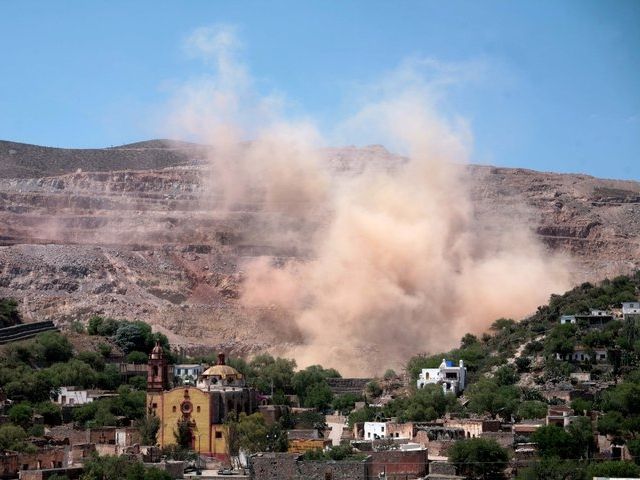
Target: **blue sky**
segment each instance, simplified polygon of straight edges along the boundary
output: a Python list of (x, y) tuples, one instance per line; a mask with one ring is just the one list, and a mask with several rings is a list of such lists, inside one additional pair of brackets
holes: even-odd
[(259, 91), (282, 93), (294, 114), (307, 115), (327, 130), (342, 118), (360, 89), (410, 59), (430, 59), (445, 65), (471, 66), (468, 78), (449, 87), (440, 107), (447, 114), (467, 118), (474, 135), (473, 162), (565, 172), (581, 172), (608, 178), (640, 179), (640, 1), (446, 1), (246, 1), (28, 1), (0, 0), (2, 59), (0, 63), (0, 139), (67, 147), (102, 147), (135, 141), (163, 134), (154, 115), (172, 96), (172, 86), (206, 73), (208, 66), (185, 54), (184, 41), (198, 27), (220, 24), (233, 25), (243, 45), (240, 55), (248, 67)]

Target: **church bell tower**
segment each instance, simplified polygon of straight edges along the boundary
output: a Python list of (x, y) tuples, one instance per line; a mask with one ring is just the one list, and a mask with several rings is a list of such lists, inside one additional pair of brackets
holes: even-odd
[(149, 356), (147, 371), (147, 392), (161, 392), (168, 388), (168, 368), (162, 347), (157, 341)]

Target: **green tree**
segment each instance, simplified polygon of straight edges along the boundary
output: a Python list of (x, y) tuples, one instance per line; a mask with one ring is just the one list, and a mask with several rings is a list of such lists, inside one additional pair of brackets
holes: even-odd
[[(324, 386), (328, 387), (327, 378), (339, 378), (339, 373), (333, 369), (325, 369), (319, 365), (313, 365), (295, 373), (292, 378), (291, 383), (294, 390), (303, 405), (307, 404), (306, 395), (313, 392), (314, 396), (313, 402), (316, 403), (318, 397), (326, 394), (326, 389)], [(317, 387), (311, 388), (309, 387), (323, 385), (322, 387)], [(326, 403), (330, 403), (331, 399)]]
[(67, 362), (54, 363), (47, 371), (53, 384), (57, 386), (78, 386), (88, 388), (95, 387), (97, 382), (97, 372), (89, 365), (77, 359), (73, 359)]
[(508, 365), (504, 365), (496, 370), (494, 377), (496, 381), (499, 386), (507, 386), (515, 384), (519, 380), (519, 376), (516, 370), (512, 367)]
[(146, 364), (148, 361), (148, 354), (138, 351), (132, 351), (127, 355), (126, 359), (128, 363), (139, 364)]
[(407, 373), (410, 375), (411, 380), (415, 381), (418, 377), (422, 370), (426, 368), (437, 368), (440, 364), (443, 358), (439, 355), (433, 356), (419, 355), (411, 357), (407, 363), (406, 368)]
[(545, 457), (534, 463), (530, 467), (520, 470), (517, 477), (518, 480), (586, 480), (583, 465), (578, 462), (571, 460), (563, 460), (557, 457)]
[(372, 397), (378, 397), (383, 394), (383, 390), (382, 388), (378, 382), (374, 380), (368, 382), (365, 389), (367, 394), (368, 395)]
[(486, 413), (490, 415), (494, 418), (499, 415), (503, 418), (509, 418), (516, 410), (518, 406), (519, 396), (518, 389), (513, 386), (499, 386), (494, 380), (488, 379), (481, 379), (469, 387), (465, 394), (469, 401), (468, 407), (470, 411), (480, 414)]
[(574, 447), (574, 452), (575, 458), (591, 458), (596, 448), (593, 429), (590, 418), (584, 417), (579, 417), (567, 427), (567, 432), (571, 436)]
[(577, 458), (578, 454), (578, 449), (572, 436), (562, 428), (555, 425), (541, 426), (530, 436), (532, 442), (537, 443), (538, 451), (542, 457), (551, 457), (556, 456), (565, 459)]
[(603, 462), (591, 464), (587, 469), (588, 478), (600, 477), (636, 478), (640, 476), (640, 467), (634, 463), (618, 461), (605, 461)]
[(100, 353), (93, 351), (83, 351), (75, 355), (75, 359), (83, 362), (92, 367), (94, 370), (99, 372), (104, 370), (106, 364), (104, 358)]
[(425, 388), (414, 391), (411, 395), (394, 399), (386, 405), (383, 410), (385, 416), (390, 417), (398, 417), (403, 421), (431, 421), (444, 415), (448, 409), (456, 403), (456, 398), (452, 395), (444, 393), (440, 385), (426, 385)]
[(120, 322), (114, 337), (114, 341), (125, 353), (129, 353), (133, 351), (142, 351), (146, 352), (150, 351), (153, 346), (153, 337), (151, 327), (147, 324), (140, 321), (134, 322)]
[(6, 424), (4, 425), (0, 425), (0, 451), (5, 450), (12, 450), (23, 451), (25, 448), (25, 441), (27, 437), (25, 430), (21, 427), (16, 425)]
[(339, 395), (334, 397), (332, 403), (332, 407), (336, 410), (342, 413), (348, 414), (355, 407), (355, 403), (362, 400), (361, 396), (350, 393)]
[(229, 414), (225, 420), (225, 424), (227, 427), (227, 442), (230, 456), (237, 456), (240, 450), (249, 453), (272, 451), (283, 452), (287, 450), (288, 446), (288, 440), (286, 431), (278, 424), (267, 426), (263, 415), (259, 413), (255, 413), (251, 415), (247, 415), (243, 412), (239, 416), (234, 413)]
[(580, 398), (575, 398), (571, 403), (571, 407), (577, 415), (585, 415), (592, 410), (593, 406), (593, 401), (587, 400)]
[(40, 437), (44, 436), (45, 430), (44, 425), (40, 424), (34, 424), (28, 429), (28, 433), (30, 437)]
[(640, 384), (632, 382), (623, 382), (611, 390), (605, 391), (602, 396), (601, 407), (605, 412), (616, 411), (621, 413), (626, 416), (634, 416), (640, 414)]
[(145, 469), (144, 465), (138, 461), (124, 456), (96, 456), (85, 461), (84, 466), (84, 472), (80, 478), (82, 480), (171, 480), (171, 476), (167, 472), (154, 468)]
[(333, 398), (333, 394), (327, 383), (316, 383), (308, 386), (304, 396), (303, 406), (310, 408), (315, 408), (322, 411), (328, 408)]
[(96, 401), (89, 403), (75, 407), (72, 414), (74, 421), (80, 425), (84, 426), (95, 418), (98, 408), (100, 401)]
[(32, 421), (33, 413), (33, 409), (31, 405), (27, 402), (23, 402), (14, 405), (9, 409), (8, 414), (9, 420), (13, 423), (20, 426), (25, 429), (26, 429), (31, 425)]
[(167, 472), (155, 467), (146, 468), (144, 475), (144, 480), (172, 480), (173, 477)]
[(534, 419), (545, 418), (547, 414), (548, 408), (547, 404), (540, 401), (533, 400), (531, 401), (524, 401), (520, 403), (517, 410), (517, 414), (520, 418), (527, 419)]
[(115, 365), (109, 364), (111, 365), (106, 365), (105, 369), (97, 374), (96, 381), (98, 387), (104, 389), (111, 390), (115, 389), (120, 385), (121, 379), (118, 369)]
[(297, 428), (308, 429), (324, 429), (326, 426), (326, 417), (322, 413), (314, 411), (304, 411), (294, 415), (292, 420)]
[(59, 474), (56, 473), (48, 477), (48, 480), (70, 480), (68, 476)]
[(57, 405), (51, 402), (46, 401), (38, 403), (35, 407), (35, 412), (43, 416), (44, 423), (47, 425), (59, 425), (62, 423), (61, 408)]
[(387, 369), (384, 373), (383, 378), (388, 381), (393, 379), (397, 377), (395, 370), (391, 369)]
[(285, 391), (291, 387), (296, 361), (282, 358), (275, 358), (267, 354), (255, 356), (248, 365), (248, 375), (251, 383), (263, 393), (268, 394), (274, 391)]
[(463, 349), (479, 343), (478, 339), (475, 335), (468, 333), (466, 334), (465, 334), (461, 340), (461, 348)]
[(481, 438), (475, 438), (459, 441), (453, 444), (448, 453), (449, 461), (457, 466), (461, 474), (470, 478), (490, 480), (497, 480), (505, 478), (504, 471), (508, 465), (509, 457), (508, 452), (495, 441)]
[(87, 333), (90, 335), (98, 335), (98, 328), (102, 325), (104, 321), (103, 317), (97, 316), (93, 316), (89, 319), (87, 327)]
[(146, 377), (141, 376), (137, 375), (139, 376), (134, 376), (129, 379), (128, 385), (132, 388), (136, 390), (140, 390), (142, 391), (146, 390), (147, 386), (147, 381)]
[(289, 444), (287, 431), (281, 427), (281, 425), (277, 423), (267, 426), (267, 451), (272, 452), (287, 452)]
[(109, 358), (112, 352), (112, 348), (111, 345), (105, 343), (101, 343), (99, 344), (98, 345), (98, 352), (105, 358)]
[(529, 357), (518, 357), (515, 361), (516, 368), (518, 373), (522, 373), (529, 372), (531, 363), (531, 361)]
[(545, 340), (545, 349), (548, 354), (557, 354), (564, 355), (572, 353), (576, 342), (577, 327), (573, 324), (561, 324), (555, 326), (547, 336)]
[(180, 420), (177, 424), (174, 430), (174, 437), (177, 444), (179, 448), (184, 449), (189, 449), (192, 439), (192, 435), (191, 428), (188, 421)]
[(18, 303), (15, 299), (2, 298), (0, 301), (0, 328), (3, 328), (16, 325), (21, 323), (21, 318), (18, 311)]
[(140, 431), (141, 439), (141, 443), (144, 445), (157, 445), (157, 436), (160, 426), (160, 421), (158, 417), (154, 415), (149, 414), (141, 419), (137, 420), (136, 425)]
[(50, 364), (58, 362), (65, 362), (72, 358), (73, 354), (73, 350), (72, 346), (66, 337), (56, 332), (43, 332), (36, 336), (34, 348), (38, 353), (38, 357), (42, 360), (44, 364)]
[(599, 432), (605, 435), (622, 436), (625, 430), (624, 426), (625, 422), (625, 417), (619, 412), (613, 411), (608, 412), (598, 419), (597, 427)]
[(638, 439), (631, 439), (626, 442), (627, 448), (628, 446), (629, 451), (633, 457), (636, 464), (640, 465), (640, 438), (636, 438)]
[(16, 401), (26, 400), (36, 402), (42, 401), (50, 399), (51, 393), (54, 386), (50, 377), (49, 372), (44, 371), (23, 371), (23, 375), (18, 379), (14, 379), (4, 384), (4, 390), (8, 397)]
[(111, 318), (107, 318), (99, 316), (94, 316), (89, 319), (87, 328), (87, 332), (91, 335), (96, 335), (108, 337), (114, 336), (118, 328), (120, 322), (116, 320)]
[(242, 412), (238, 418), (237, 430), (238, 432), (238, 446), (244, 451), (250, 453), (254, 453), (267, 450), (268, 439), (267, 438), (268, 429), (263, 415), (259, 413), (248, 415)]

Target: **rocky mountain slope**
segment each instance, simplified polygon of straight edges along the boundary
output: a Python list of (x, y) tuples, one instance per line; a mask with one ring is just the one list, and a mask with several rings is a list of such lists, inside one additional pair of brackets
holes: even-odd
[[(265, 255), (275, 258), (307, 255), (299, 246), (287, 245), (254, 233), (270, 214), (249, 199), (222, 214), (214, 213), (202, 203), (205, 146), (157, 140), (107, 149), (73, 150), (0, 142), (0, 296), (19, 299), (24, 317), (33, 321), (51, 319), (63, 323), (97, 314), (146, 320), (171, 336), (174, 343), (211, 346), (245, 353), (297, 341), (298, 333), (291, 329), (282, 313), (270, 308), (246, 308), (237, 301), (242, 277), (241, 264), (248, 258)], [(640, 182), (604, 180), (582, 175), (568, 175), (484, 166), (469, 166), (472, 198), (477, 220), (490, 228), (492, 218), (509, 218), (517, 214), (553, 250), (571, 254), (574, 283), (630, 272), (640, 266)], [(392, 168), (404, 160), (379, 147), (328, 149), (322, 152), (335, 176), (354, 174), (366, 168)]]

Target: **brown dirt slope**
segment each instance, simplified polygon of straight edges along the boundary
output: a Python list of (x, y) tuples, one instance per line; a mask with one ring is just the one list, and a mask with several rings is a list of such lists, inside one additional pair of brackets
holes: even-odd
[[(174, 341), (193, 346), (202, 345), (245, 353), (299, 341), (299, 333), (289, 327), (286, 315), (274, 308), (248, 309), (237, 301), (243, 261), (264, 254), (276, 259), (307, 254), (257, 234), (249, 226), (264, 224), (269, 214), (248, 201), (221, 216), (202, 207), (202, 160), (206, 154), (204, 147), (160, 139), (107, 149), (81, 150), (57, 149), (0, 141), (0, 297), (16, 297), (27, 320), (52, 319), (62, 324), (100, 314), (144, 320), (169, 333)], [(472, 197), (478, 222), (488, 229), (497, 224), (492, 219), (519, 216), (551, 250), (572, 255), (574, 284), (630, 271), (640, 267), (640, 182), (604, 180), (584, 175), (571, 175), (469, 165)], [(379, 146), (326, 149), (326, 161), (335, 175), (352, 175), (366, 168), (393, 168), (404, 161)]]

